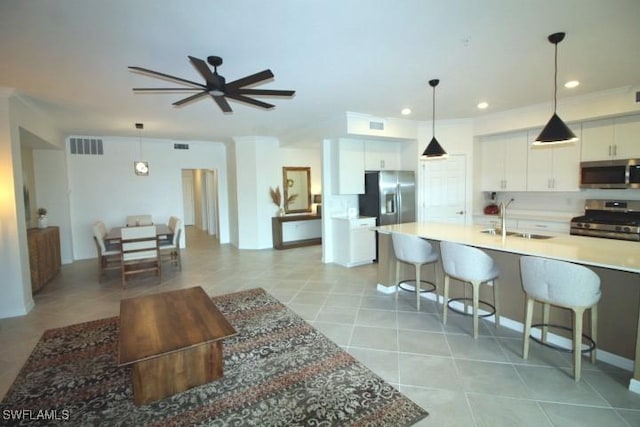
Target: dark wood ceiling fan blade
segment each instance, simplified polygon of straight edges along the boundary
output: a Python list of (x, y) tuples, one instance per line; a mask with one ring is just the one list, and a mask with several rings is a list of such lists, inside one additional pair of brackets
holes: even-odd
[(243, 95), (237, 94), (227, 94), (226, 96), (233, 99), (250, 104), (263, 108), (268, 109), (272, 108), (275, 106), (273, 104), (269, 104), (262, 101), (256, 100)]
[(265, 80), (269, 79), (274, 77), (274, 74), (268, 69), (245, 77), (228, 83), (226, 84), (227, 90), (235, 90), (244, 86), (246, 86)]
[(246, 95), (269, 96), (293, 96), (296, 92), (292, 90), (276, 90), (258, 89), (240, 88), (232, 92), (237, 94)]
[(177, 106), (180, 106), (185, 104), (196, 100), (207, 95), (208, 93), (207, 91), (203, 91), (193, 95), (175, 102), (171, 105)]
[(153, 91), (200, 91), (203, 89), (201, 88), (134, 88), (131, 90), (138, 91), (148, 91), (146, 92)]
[(230, 106), (224, 96), (217, 96), (211, 95), (215, 102), (216, 102), (223, 112), (228, 113), (232, 112), (232, 110)]
[(136, 67), (130, 66), (129, 69), (151, 75), (160, 77), (185, 83), (197, 86), (202, 88), (206, 88), (206, 86), (200, 83), (184, 79), (155, 71), (147, 69), (140, 67)]
[(204, 79), (208, 82), (216, 82), (215, 75), (211, 71), (208, 65), (201, 59), (190, 56), (188, 57), (192, 64)]

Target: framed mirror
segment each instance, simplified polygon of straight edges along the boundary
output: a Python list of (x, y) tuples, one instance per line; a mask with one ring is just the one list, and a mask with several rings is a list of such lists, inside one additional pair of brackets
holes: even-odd
[(283, 167), (283, 196), (285, 213), (303, 213), (311, 212), (311, 198), (310, 167)]

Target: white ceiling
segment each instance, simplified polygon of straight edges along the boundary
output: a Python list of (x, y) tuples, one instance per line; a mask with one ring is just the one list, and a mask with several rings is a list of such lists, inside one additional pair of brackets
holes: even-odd
[[(431, 78), (442, 80), (436, 91), (437, 119), (464, 118), (540, 103), (550, 103), (553, 96), (553, 46), (547, 40), (548, 34), (564, 30), (568, 36), (559, 46), (559, 82), (577, 78), (582, 84), (572, 91), (559, 87), (559, 98), (640, 84), (640, 0), (631, 0), (133, 0), (0, 0), (0, 86), (15, 88), (42, 106), (66, 134), (137, 136), (134, 122), (145, 122), (144, 135), (189, 140), (225, 140), (233, 136), (262, 135), (284, 138), (351, 111), (382, 117), (400, 117), (402, 107), (413, 108), (412, 120), (431, 120)], [(224, 115), (210, 97), (177, 109), (170, 104), (183, 97), (179, 94), (133, 94), (132, 87), (167, 87), (167, 82), (128, 71), (127, 66), (138, 66), (201, 82), (201, 77), (189, 62), (186, 55), (204, 59), (211, 54), (223, 57), (224, 63), (217, 71), (229, 81), (269, 68), (276, 78), (256, 88), (296, 90), (296, 97), (263, 99), (277, 105), (270, 112), (230, 100), (234, 113)], [(484, 113), (476, 109), (479, 100), (491, 103)]]

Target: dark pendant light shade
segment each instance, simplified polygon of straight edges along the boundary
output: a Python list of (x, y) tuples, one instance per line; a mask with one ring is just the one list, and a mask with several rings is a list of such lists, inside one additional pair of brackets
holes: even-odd
[(557, 53), (558, 45), (565, 37), (565, 32), (560, 32), (549, 35), (548, 39), (550, 43), (554, 44), (555, 48), (554, 79), (554, 108), (552, 116), (534, 143), (534, 145), (542, 145), (566, 143), (572, 142), (578, 139), (575, 135), (556, 113), (557, 107)]
[(429, 85), (433, 88), (432, 129), (432, 138), (430, 142), (424, 151), (421, 157), (423, 159), (441, 159), (447, 157), (447, 153), (442, 147), (437, 140), (435, 136), (435, 88), (439, 83), (439, 79), (434, 79), (429, 81)]

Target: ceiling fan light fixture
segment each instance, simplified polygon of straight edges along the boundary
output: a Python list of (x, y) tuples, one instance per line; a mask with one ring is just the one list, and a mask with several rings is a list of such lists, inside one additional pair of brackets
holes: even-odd
[(439, 79), (433, 79), (429, 81), (429, 85), (433, 88), (432, 109), (432, 138), (422, 154), (421, 159), (430, 160), (439, 159), (443, 159), (449, 156), (437, 140), (435, 136), (435, 88), (439, 83)]
[(549, 42), (554, 44), (555, 55), (554, 68), (554, 105), (553, 114), (545, 126), (540, 134), (532, 145), (540, 145), (561, 144), (574, 142), (578, 139), (574, 133), (569, 128), (560, 118), (557, 114), (557, 74), (558, 70), (557, 61), (557, 55), (558, 45), (565, 37), (565, 32), (560, 32), (549, 35), (548, 38)]

